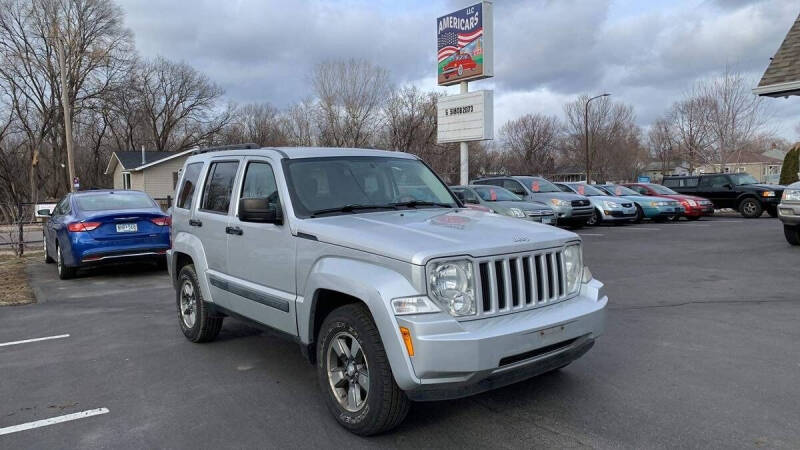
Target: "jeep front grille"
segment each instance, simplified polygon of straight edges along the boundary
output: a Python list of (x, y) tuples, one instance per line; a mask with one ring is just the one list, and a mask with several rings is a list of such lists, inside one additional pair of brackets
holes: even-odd
[(567, 298), (564, 259), (561, 248), (539, 252), (508, 255), (496, 257), (480, 258), (476, 260), (477, 278), (476, 295), (478, 311), (477, 318), (497, 315), (536, 308), (563, 300)]

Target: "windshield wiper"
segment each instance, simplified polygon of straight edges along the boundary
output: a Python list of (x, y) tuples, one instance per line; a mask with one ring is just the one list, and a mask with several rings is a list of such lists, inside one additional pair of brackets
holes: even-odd
[(394, 209), (394, 207), (389, 205), (374, 205), (352, 204), (348, 204), (340, 207), (323, 209), (311, 212), (310, 217), (313, 218), (317, 217), (320, 215), (343, 212), (342, 213), (354, 212), (359, 210), (376, 209)]
[(391, 206), (394, 207), (406, 207), (415, 208), (419, 206), (436, 206), (441, 207), (452, 208), (453, 206), (447, 203), (435, 202), (416, 200), (406, 202), (392, 203)]

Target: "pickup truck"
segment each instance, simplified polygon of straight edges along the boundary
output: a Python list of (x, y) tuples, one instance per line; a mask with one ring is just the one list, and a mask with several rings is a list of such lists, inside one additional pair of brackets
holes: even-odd
[(424, 162), (408, 153), (358, 149), (304, 148), (227, 149), (220, 151), (195, 151), (182, 168), (172, 215), (172, 247), (168, 252), (168, 268), (176, 293), (177, 324), (187, 339), (196, 343), (214, 341), (227, 317), (242, 319), (292, 340), (315, 367), (324, 402), (340, 425), (355, 434), (370, 435), (396, 427), (408, 413), (410, 402), (461, 398), (562, 368), (587, 352), (604, 329), (607, 297), (603, 286), (584, 265), (581, 237), (569, 231), (511, 217), (467, 209)]
[(759, 218), (765, 210), (772, 217), (778, 217), (778, 205), (780, 201), (784, 186), (763, 184), (758, 182), (754, 177), (746, 173), (715, 173), (686, 176), (665, 176), (661, 184), (681, 194), (694, 195), (708, 199), (713, 203), (716, 209), (731, 208), (738, 211), (745, 218)]

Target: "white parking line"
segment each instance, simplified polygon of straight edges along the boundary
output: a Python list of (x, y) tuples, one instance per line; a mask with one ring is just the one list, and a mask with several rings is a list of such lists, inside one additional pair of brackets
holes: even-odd
[(661, 230), (661, 228), (641, 227), (628, 227), (624, 229), (627, 230), (648, 230), (657, 231)]
[(64, 334), (62, 335), (50, 336), (38, 338), (24, 340), (0, 343), (0, 347), (9, 346), (27, 343), (36, 342), (55, 339), (65, 338), (71, 336), (68, 334)]
[(55, 417), (2, 428), (0, 428), (0, 435), (8, 434), (12, 433), (51, 425), (93, 416), (105, 414), (110, 411), (106, 408), (96, 408), (98, 409), (89, 410)]

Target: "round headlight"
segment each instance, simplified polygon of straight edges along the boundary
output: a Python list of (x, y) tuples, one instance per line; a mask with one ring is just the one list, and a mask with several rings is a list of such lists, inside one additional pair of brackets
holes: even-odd
[(467, 261), (460, 262), (445, 262), (434, 267), (430, 276), (430, 287), (432, 296), (437, 300), (453, 315), (462, 316), (475, 314), (476, 310), (471, 264)]

